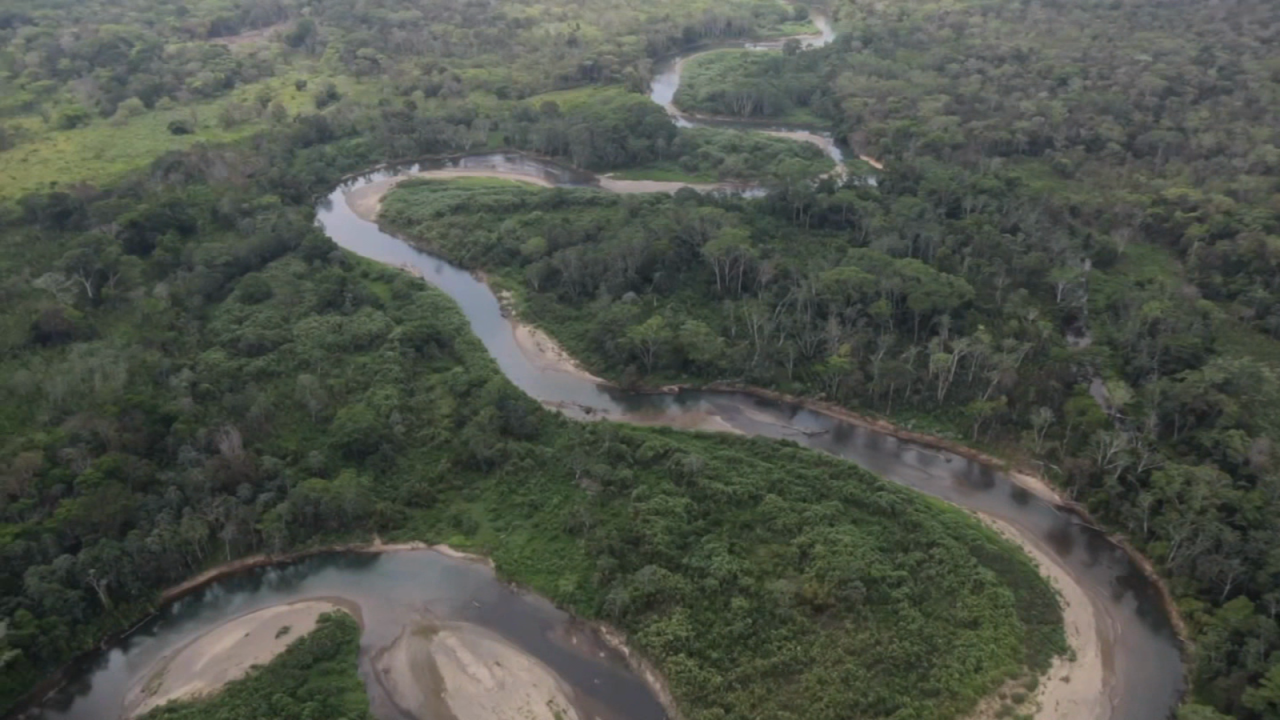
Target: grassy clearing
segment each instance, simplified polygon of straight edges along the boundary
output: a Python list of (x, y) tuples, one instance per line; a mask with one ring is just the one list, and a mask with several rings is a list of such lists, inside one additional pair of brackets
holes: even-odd
[[(25, 139), (16, 147), (0, 155), (0, 197), (12, 197), (57, 185), (64, 187), (84, 182), (105, 186), (129, 172), (145, 167), (156, 158), (167, 152), (184, 149), (200, 143), (224, 143), (242, 139), (270, 128), (270, 120), (266, 116), (230, 127), (223, 127), (219, 118), (222, 110), (232, 103), (255, 104), (259, 93), (265, 90), (292, 115), (305, 110), (314, 110), (313, 92), (325, 82), (333, 82), (345, 98), (363, 98), (378, 94), (376, 83), (357, 83), (354, 78), (343, 76), (308, 77), (301, 74), (291, 74), (244, 86), (226, 96), (208, 102), (151, 111), (118, 125), (107, 119), (95, 118), (86, 126), (70, 130), (54, 130), (37, 116), (26, 116), (8, 124), (21, 130)], [(191, 135), (172, 135), (167, 126), (174, 120), (188, 121), (196, 130)], [(308, 88), (298, 91), (294, 82), (307, 78)]]

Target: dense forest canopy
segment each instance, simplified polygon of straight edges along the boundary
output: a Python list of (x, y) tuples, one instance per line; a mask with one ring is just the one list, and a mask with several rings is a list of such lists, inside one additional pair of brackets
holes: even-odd
[(47, 188), (48, 183), (111, 180), (167, 150), (184, 148), (201, 139), (222, 142), (240, 139), (288, 121), (302, 111), (334, 104), (345, 96), (371, 103), (397, 97), (414, 105), (465, 100), (490, 104), (588, 84), (623, 83), (635, 91), (645, 88), (652, 61), (699, 42), (727, 38), (771, 36), (811, 28), (803, 13), (773, 0), (619, 3), (608, 0), (566, 3), (483, 1), (296, 2), (292, 1), (157, 3), (151, 1), (50, 3), (22, 0), (0, 9), (0, 157), (0, 193)]
[[(427, 129), (458, 121), (420, 110), (386, 113), (375, 106), (345, 116), (315, 111), (242, 147), (204, 148), (168, 155), (109, 191), (45, 192), (22, 196), (3, 215), (4, 315), (0, 394), (0, 614), (3, 618), (1, 700), (8, 706), (38, 678), (147, 610), (161, 588), (229, 557), (379, 535), (462, 543), (491, 553), (501, 571), (582, 615), (616, 622), (663, 670), (681, 707), (691, 718), (737, 717), (760, 711), (783, 719), (899, 714), (938, 719), (956, 717), (1006, 682), (1031, 682), (1066, 645), (1056, 594), (1024, 555), (971, 517), (827, 457), (790, 445), (740, 438), (572, 422), (541, 408), (502, 378), (449, 299), (409, 275), (361, 262), (338, 250), (314, 223), (313, 199), (344, 174), (411, 149), (427, 153), (441, 140)], [(582, 112), (602, 148), (624, 147), (644, 157), (646, 125), (598, 122), (632, 96), (603, 94), (593, 108), (531, 114), (530, 129)], [(407, 137), (388, 130), (399, 122), (420, 129)], [(198, 705), (180, 712), (192, 718), (209, 709)]]
[[(1061, 644), (1054, 602), (1002, 544), (952, 513), (793, 447), (600, 426), (575, 427), (542, 412), (498, 377), (449, 305), (411, 280), (351, 261), (314, 229), (310, 202), (342, 174), (392, 159), (506, 146), (558, 157), (583, 168), (708, 179), (763, 177), (773, 193), (761, 202), (691, 196), (641, 198), (483, 186), (406, 185), (387, 199), (387, 219), (449, 257), (486, 269), (593, 369), (629, 383), (730, 379), (821, 397), (1034, 460), (1068, 494), (1136, 543), (1169, 578), (1193, 633), (1191, 720), (1280, 718), (1280, 389), (1280, 63), (1275, 52), (1280, 5), (1260, 1), (837, 2), (840, 38), (821, 51), (711, 54), (693, 61), (678, 102), (690, 110), (827, 124), (854, 148), (886, 162), (875, 183), (810, 182), (822, 160), (793, 144), (678, 130), (643, 94), (654, 59), (706, 41), (804, 31), (805, 13), (770, 2), (313, 2), (15, 2), (0, 9), (0, 688), (5, 705), (52, 667), (140, 614), (160, 587), (224, 557), (370, 532), (471, 539), (511, 573), (569, 607), (622, 623), (663, 665), (693, 718), (776, 710), (780, 716), (953, 715), (1021, 666), (1040, 667)], [(793, 694), (801, 680), (751, 658), (793, 660), (822, 693)], [(972, 620), (964, 628), (915, 611), (945, 604)], [(722, 603), (706, 584), (738, 588), (746, 604)], [(776, 635), (751, 630), (751, 618), (778, 621)], [(984, 652), (938, 652), (967, 639)]]
[[(764, 204), (691, 197), (642, 201), (581, 196), (574, 207), (547, 208), (533, 191), (478, 202), (453, 197), (447, 218), (433, 210), (450, 194), (430, 185), (406, 186), (388, 199), (386, 219), (449, 257), (494, 271), (523, 295), (524, 313), (547, 326), (595, 369), (627, 382), (731, 379), (809, 394), (906, 419), (1036, 460), (1073, 497), (1137, 541), (1170, 577), (1195, 635), (1194, 698), (1238, 718), (1275, 718), (1280, 599), (1280, 480), (1273, 452), (1279, 437), (1276, 324), (1280, 210), (1276, 167), (1265, 159), (1278, 143), (1276, 61), (1265, 51), (1275, 31), (1274, 4), (1091, 3), (838, 5), (844, 35), (828, 49), (796, 54), (711, 53), (694, 59), (676, 103), (703, 112), (765, 118), (826, 117), (857, 148), (887, 162), (875, 186), (845, 187), (780, 182)], [(1188, 716), (1211, 716), (1209, 707), (1192, 706)]]

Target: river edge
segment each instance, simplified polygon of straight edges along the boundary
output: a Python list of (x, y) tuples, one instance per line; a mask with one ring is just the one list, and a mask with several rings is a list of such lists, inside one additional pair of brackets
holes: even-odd
[(293, 563), (321, 555), (351, 553), (376, 555), (400, 552), (430, 551), (447, 557), (481, 565), (494, 572), (495, 580), (518, 590), (543, 599), (592, 631), (608, 646), (620, 654), (629, 669), (644, 681), (672, 720), (684, 720), (664, 676), (643, 653), (628, 644), (626, 633), (606, 622), (582, 617), (552, 602), (530, 587), (500, 575), (497, 566), (489, 556), (460, 550), (443, 543), (431, 544), (420, 541), (383, 543), (376, 534), (371, 542), (337, 544), (305, 549), (278, 555), (263, 554), (250, 556), (218, 565), (162, 592), (160, 606), (118, 639), (125, 637), (158, 613), (163, 607), (221, 580), (249, 570)]
[[(1064, 497), (1047, 478), (1008, 460), (943, 437), (923, 433), (825, 401), (791, 395), (756, 386), (724, 382), (671, 384), (657, 387), (625, 387), (607, 378), (599, 384), (615, 389), (641, 393), (675, 395), (683, 391), (734, 392), (766, 400), (788, 404), (927, 448), (946, 452), (1003, 471), (1015, 485), (1098, 531), (1124, 552), (1127, 557), (1158, 590), (1161, 601), (1179, 644), (1184, 663), (1183, 678), (1188, 685), (1193, 668), (1189, 661), (1193, 647), (1185, 620), (1164, 577), (1157, 571), (1153, 563), (1122, 534), (1110, 531), (1096, 521), (1084, 505)], [(1002, 520), (976, 511), (968, 511), (978, 520), (1024, 551), (1039, 568), (1042, 576), (1054, 587), (1063, 602), (1064, 630), (1071, 639), (1073, 618), (1077, 640), (1096, 630), (1095, 608), (1083, 588), (1067, 569), (1040, 548), (1037, 540)], [(545, 331), (516, 318), (511, 304), (503, 302), (518, 343), (529, 359), (545, 368), (561, 359), (565, 364), (552, 370), (594, 376)], [(1042, 702), (1042, 711), (1034, 716), (1039, 720), (1071, 720), (1079, 715), (1058, 715), (1047, 705), (1072, 702), (1071, 680), (1087, 674), (1107, 682), (1082, 656), (1070, 661), (1060, 656), (1045, 675), (1036, 695)], [(522, 342), (522, 337), (543, 337), (547, 341), (534, 346)], [(631, 422), (601, 415), (595, 419)], [(1079, 657), (1079, 641), (1069, 644)], [(476, 277), (490, 285), (483, 273), (475, 273)], [(495, 291), (501, 301), (509, 292)], [(543, 403), (561, 411), (560, 405)], [(704, 430), (723, 433), (715, 427)], [(1082, 608), (1079, 603), (1088, 603), (1090, 608)]]
[(364, 626), (363, 614), (358, 604), (339, 597), (318, 597), (273, 605), (244, 613), (206, 630), (158, 658), (153, 664), (136, 678), (125, 694), (122, 720), (133, 720), (169, 703), (197, 701), (220, 693), (228, 685), (247, 676), (254, 666), (270, 664), (296, 641), (309, 634), (317, 627), (320, 617), (330, 612), (343, 612), (353, 617), (362, 630)]
[[(287, 565), (324, 555), (355, 554), (377, 555), (405, 552), (434, 552), (446, 557), (483, 566), (492, 572), (496, 582), (545, 601), (594, 634), (608, 647), (620, 655), (629, 670), (641, 680), (662, 706), (670, 720), (684, 720), (665, 677), (643, 653), (628, 644), (626, 633), (603, 621), (583, 617), (553, 602), (531, 587), (502, 575), (490, 556), (460, 550), (447, 544), (412, 541), (384, 543), (376, 533), (370, 542), (335, 543), (276, 554), (265, 553), (246, 556), (216, 565), (162, 591), (152, 610), (124, 630), (107, 636), (93, 649), (80, 654), (65, 664), (20, 699), (9, 713), (0, 717), (18, 720), (28, 717), (53, 695), (66, 687), (79, 665), (131, 635), (174, 603), (218, 582), (252, 570)], [(343, 606), (364, 628), (361, 614)], [(161, 661), (182, 650), (182, 645), (164, 654)]]
[[(1030, 467), (971, 447), (961, 442), (908, 429), (889, 420), (861, 413), (827, 401), (788, 394), (757, 386), (721, 381), (705, 383), (678, 383), (659, 386), (624, 386), (611, 379), (599, 377), (574, 357), (545, 329), (519, 318), (518, 307), (512, 292), (495, 286), (483, 270), (468, 270), (497, 297), (519, 345), (526, 357), (543, 370), (577, 375), (614, 389), (643, 393), (675, 395), (682, 391), (736, 392), (771, 401), (793, 405), (933, 450), (941, 450), (1006, 473), (1013, 483), (1104, 534), (1107, 539), (1121, 549), (1159, 591), (1162, 603), (1187, 660), (1193, 646), (1185, 620), (1165, 579), (1150, 560), (1137, 549), (1125, 535), (1110, 530), (1096, 520), (1084, 505), (1063, 496), (1050, 480)], [(359, 204), (349, 201), (348, 206), (362, 219), (377, 224), (377, 205)], [(379, 224), (379, 229), (415, 247), (421, 246), (395, 229)], [(380, 188), (383, 195), (395, 185), (390, 184)], [(1189, 677), (1192, 668), (1187, 664), (1183, 674)], [(564, 410), (559, 404), (550, 404), (554, 409)]]

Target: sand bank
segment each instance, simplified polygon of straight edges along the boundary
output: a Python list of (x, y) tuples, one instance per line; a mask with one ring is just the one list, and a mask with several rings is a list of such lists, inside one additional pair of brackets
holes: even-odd
[(512, 320), (512, 329), (518, 346), (527, 359), (539, 369), (570, 374), (595, 382), (603, 383), (604, 381), (586, 370), (552, 338), (541, 329)]
[(658, 193), (664, 193), (673, 194), (679, 190), (687, 188), (702, 192), (730, 192), (748, 189), (754, 186), (749, 184), (724, 182), (716, 183), (693, 183), (677, 181), (631, 180), (620, 179), (605, 175), (598, 178), (599, 185), (602, 189), (619, 194)]
[(445, 720), (579, 720), (571, 688), (548, 667), (494, 633), (466, 624), (424, 625), (406, 630), (374, 663), (378, 680), (394, 703), (410, 716)]
[[(1111, 682), (1106, 664), (1111, 656), (1107, 643), (1114, 637), (1117, 620), (1110, 612), (1107, 604), (1089, 596), (1083, 585), (1032, 535), (990, 518), (982, 517), (1020, 544), (1040, 566), (1043, 574), (1058, 588), (1063, 605), (1067, 636), (1075, 658), (1059, 658), (1043, 680), (1036, 696), (1037, 720), (1110, 720)], [(816, 411), (921, 445), (948, 451), (969, 459), (996, 467), (1006, 466), (1005, 461), (955, 442), (908, 430), (883, 420), (867, 417), (828, 403), (798, 398), (760, 388), (713, 384), (706, 389), (741, 391), (767, 398), (800, 404)], [(542, 367), (569, 372), (580, 372), (595, 380), (599, 380), (585, 371), (551, 338), (540, 331), (536, 340), (526, 327), (513, 321), (518, 340), (524, 338), (521, 349)], [(1063, 498), (1043, 479), (1029, 473), (1010, 473), (1014, 481), (1032, 493), (1060, 507), (1075, 509), (1075, 505)], [(704, 418), (687, 418), (679, 425), (690, 429), (733, 430), (724, 420), (709, 415)], [(671, 418), (617, 417), (611, 419), (640, 424), (673, 425)], [(1181, 630), (1181, 620), (1166, 596), (1175, 625)], [(1154, 572), (1148, 574), (1164, 589)], [(1131, 551), (1136, 562), (1146, 560)], [(562, 408), (573, 414), (575, 408)], [(599, 417), (588, 413), (585, 418)]]
[(514, 172), (488, 169), (468, 169), (460, 168), (410, 172), (367, 184), (344, 195), (349, 206), (360, 218), (374, 223), (380, 211), (382, 200), (386, 193), (403, 181), (411, 179), (436, 179), (443, 180), (474, 177), (497, 179), (527, 183), (543, 187), (554, 187), (553, 183), (543, 178)]
[(1111, 655), (1105, 646), (1105, 636), (1100, 632), (1099, 617), (1106, 617), (1107, 602), (1089, 595), (1067, 569), (1054, 561), (1051, 553), (1038, 540), (1003, 521), (979, 514), (981, 520), (1021, 547), (1038, 565), (1043, 576), (1058, 590), (1063, 608), (1066, 637), (1075, 657), (1059, 656), (1041, 680), (1034, 698), (1035, 720), (1110, 720), (1112, 713), (1110, 702), (1110, 683), (1104, 657)]
[(124, 717), (136, 717), (172, 701), (195, 698), (215, 692), (228, 683), (244, 676), (253, 666), (266, 664), (296, 640), (313, 630), (320, 615), (343, 608), (335, 601), (314, 600), (275, 606), (247, 614), (227, 622), (194, 639), (161, 659), (154, 670), (143, 675), (143, 679), (129, 690), (125, 700)]

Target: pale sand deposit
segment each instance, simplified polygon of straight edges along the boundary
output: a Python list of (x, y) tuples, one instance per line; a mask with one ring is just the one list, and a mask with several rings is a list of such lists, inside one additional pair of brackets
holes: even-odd
[(512, 320), (512, 329), (516, 342), (522, 353), (532, 364), (541, 370), (570, 374), (598, 383), (605, 382), (587, 371), (551, 337), (541, 329)]
[(655, 193), (664, 193), (673, 194), (679, 190), (687, 188), (702, 192), (728, 192), (746, 189), (751, 185), (736, 183), (692, 183), (677, 181), (637, 180), (628, 180), (615, 178), (609, 175), (605, 175), (598, 178), (599, 185), (602, 189), (620, 194)]
[(1049, 550), (1041, 545), (1038, 540), (1003, 521), (979, 514), (981, 520), (1021, 547), (1038, 565), (1042, 574), (1060, 593), (1067, 639), (1075, 657), (1058, 657), (1046, 675), (1041, 678), (1034, 700), (1036, 720), (1109, 720), (1112, 716), (1109, 670), (1106, 666), (1098, 623), (1100, 618), (1107, 618), (1105, 599), (1091, 597), (1064, 567), (1055, 562)]
[(543, 187), (554, 187), (553, 183), (543, 178), (512, 172), (487, 169), (440, 169), (434, 170), (412, 172), (370, 183), (345, 194), (348, 205), (356, 215), (365, 220), (375, 222), (380, 211), (382, 200), (386, 193), (403, 181), (416, 178), (445, 180), (472, 177), (481, 177), (527, 183)]
[[(1075, 657), (1071, 661), (1060, 657), (1042, 680), (1036, 695), (1038, 707), (1035, 720), (1111, 720), (1109, 681), (1104, 663), (1098, 623), (1100, 618), (1111, 621), (1105, 603), (1097, 603), (1071, 575), (1035, 538), (993, 518), (982, 516), (983, 520), (994, 526), (1026, 550), (1061, 593), (1067, 637)], [(575, 373), (599, 380), (584, 370), (548, 335), (513, 320), (513, 327), (523, 352), (540, 367)], [(1056, 503), (1058, 496), (1044, 481), (1024, 473), (1015, 473), (1014, 480), (1034, 494)], [(692, 429), (737, 431), (709, 413), (706, 417), (684, 418), (678, 425)], [(843, 409), (820, 407), (831, 415), (874, 427), (888, 424), (866, 420)], [(627, 417), (625, 421), (639, 424), (672, 425), (671, 418), (655, 417), (650, 419)], [(361, 212), (360, 203), (370, 203), (368, 198), (353, 200), (348, 193), (348, 201), (356, 212), (369, 221), (375, 219)], [(629, 187), (678, 184), (641, 181), (613, 181)], [(393, 183), (378, 188), (370, 194), (376, 214), (376, 204)], [(501, 175), (492, 171), (475, 171), (486, 176)], [(639, 189), (617, 191), (648, 192)]]
[(321, 614), (342, 608), (333, 601), (314, 600), (275, 606), (247, 614), (216, 627), (162, 658), (154, 670), (143, 675), (142, 680), (129, 690), (125, 700), (125, 717), (136, 717), (171, 701), (191, 699), (215, 692), (226, 684), (243, 676), (254, 666), (266, 664), (296, 640), (313, 630)]
[(580, 720), (572, 698), (573, 691), (549, 668), (495, 634), (471, 625), (445, 624), (408, 629), (375, 661), (378, 680), (394, 703), (406, 713), (414, 717), (442, 720)]

